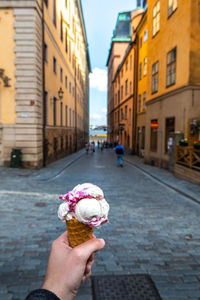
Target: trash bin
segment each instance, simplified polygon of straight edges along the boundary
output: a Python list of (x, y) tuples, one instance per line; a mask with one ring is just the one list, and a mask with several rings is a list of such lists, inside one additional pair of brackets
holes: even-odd
[(22, 154), (20, 149), (12, 149), (11, 156), (11, 158), (10, 167), (14, 168), (18, 168), (20, 167), (21, 159), (21, 154)]

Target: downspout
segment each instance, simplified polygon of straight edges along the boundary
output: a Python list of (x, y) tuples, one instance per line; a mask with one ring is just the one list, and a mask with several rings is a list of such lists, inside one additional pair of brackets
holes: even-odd
[(76, 56), (75, 58), (75, 152), (76, 152), (78, 147), (77, 146), (77, 91), (76, 93), (77, 87), (76, 72)]
[(46, 116), (45, 98), (45, 62), (44, 55), (45, 57), (44, 38), (44, 0), (42, 0), (42, 83), (42, 89), (43, 107), (43, 142), (43, 167), (47, 166), (46, 165), (46, 148), (47, 146), (45, 140), (45, 134)]
[(134, 89), (133, 106), (133, 133), (132, 137), (133, 149), (132, 148), (133, 154), (136, 154), (136, 140), (137, 122), (137, 94), (138, 90), (137, 86), (138, 82), (138, 38), (136, 34), (135, 44), (135, 48), (134, 46), (135, 51), (134, 60), (134, 71), (133, 75)]

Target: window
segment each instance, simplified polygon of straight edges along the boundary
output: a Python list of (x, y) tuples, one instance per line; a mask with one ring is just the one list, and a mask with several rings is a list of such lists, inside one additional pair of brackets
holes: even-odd
[(48, 46), (44, 41), (44, 59), (47, 64), (48, 61)]
[(122, 121), (124, 117), (123, 114), (123, 109), (121, 107), (121, 119)]
[(170, 136), (172, 132), (173, 134), (175, 130), (175, 118), (173, 117), (171, 118), (166, 118), (166, 122), (165, 135), (165, 152), (168, 153), (171, 142), (172, 137)]
[(177, 7), (177, 0), (168, 0), (168, 16), (169, 18), (176, 9)]
[(146, 108), (146, 92), (144, 92), (143, 95), (143, 112)]
[(132, 80), (130, 83), (130, 95), (132, 92)]
[(127, 104), (125, 107), (125, 120), (127, 120)]
[(158, 90), (158, 78), (159, 66), (159, 62), (157, 62), (153, 64), (152, 69), (152, 94), (157, 92)]
[(123, 78), (123, 69), (122, 67), (121, 74), (121, 78)]
[(44, 2), (46, 6), (47, 8), (48, 6), (48, 0), (44, 0)]
[(63, 82), (63, 70), (64, 69), (60, 68), (60, 81)]
[(125, 83), (125, 95), (129, 94), (128, 93), (128, 80), (126, 80)]
[(126, 72), (128, 69), (128, 59), (126, 62)]
[(115, 105), (117, 105), (117, 94), (115, 94)]
[(130, 126), (131, 124), (131, 108), (129, 108), (129, 117), (128, 122)]
[(55, 96), (53, 99), (53, 125), (56, 126), (57, 122), (57, 100)]
[(71, 41), (69, 39), (69, 60), (71, 63)]
[(174, 49), (169, 52), (168, 51), (167, 58), (167, 71), (166, 86), (168, 87), (174, 84), (175, 84), (176, 80), (176, 48), (174, 48)]
[(144, 60), (143, 74), (145, 77), (147, 74), (147, 57), (145, 57)]
[(69, 77), (65, 76), (65, 88), (68, 88), (68, 78)]
[(68, 33), (66, 28), (65, 33), (65, 50), (67, 54), (68, 51)]
[(72, 92), (71, 85), (71, 81), (69, 84), (69, 92), (71, 93)]
[(144, 38), (144, 42), (146, 42), (148, 38), (148, 29), (145, 29)]
[(132, 54), (130, 57), (130, 70), (132, 70)]
[(123, 100), (124, 94), (124, 88), (122, 84), (121, 89), (121, 100)]
[(139, 80), (143, 79), (142, 78), (142, 63), (140, 63), (139, 66)]
[(142, 138), (141, 145), (141, 149), (144, 149), (145, 147), (145, 127), (142, 127)]
[[(151, 128), (151, 132), (150, 143), (150, 149), (152, 152), (156, 152), (157, 150), (157, 129), (155, 129)], [(159, 120), (153, 120), (151, 122), (157, 121), (156, 122)]]
[(69, 106), (65, 105), (65, 125), (67, 128), (68, 124), (68, 107)]
[(71, 107), (69, 110), (69, 121), (70, 125), (69, 123), (70, 127), (72, 126), (71, 121), (72, 121), (71, 112)]
[(53, 22), (56, 27), (57, 25), (57, 19), (56, 6), (56, 0), (53, 0)]
[(60, 105), (60, 126), (63, 126), (63, 104), (61, 100)]
[(157, 35), (156, 34), (160, 29), (160, 1), (161, 0), (157, 1), (153, 8), (153, 36)]
[(55, 57), (53, 57), (53, 71), (56, 75), (57, 71), (57, 61)]
[(118, 90), (118, 105), (120, 102), (120, 90)]
[(117, 112), (115, 112), (115, 124), (117, 121)]
[(45, 125), (48, 125), (48, 93), (49, 92), (45, 91), (45, 96), (44, 94), (45, 98), (45, 108), (44, 121)]
[(141, 36), (140, 38), (140, 49), (142, 46), (142, 42), (143, 38)]
[(138, 112), (141, 112), (141, 95), (139, 95), (138, 100)]
[(61, 12), (60, 21), (60, 38), (62, 42), (63, 40), (63, 16)]

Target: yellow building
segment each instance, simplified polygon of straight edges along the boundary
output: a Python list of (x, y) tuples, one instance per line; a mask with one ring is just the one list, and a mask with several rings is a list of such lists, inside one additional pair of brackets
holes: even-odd
[(0, 134), (0, 165), (10, 164), (10, 155), (13, 148), (21, 149), (23, 166), (39, 167), (49, 162), (81, 148), (88, 139), (89, 118), (88, 114), (89, 90), (89, 79), (90, 66), (87, 40), (82, 10), (81, 1), (70, 0), (66, 1), (48, 0), (42, 1), (36, 0), (28, 1), (6, 1), (0, 2), (0, 36), (4, 43), (0, 50)]
[(146, 116), (146, 110), (147, 88), (147, 77), (150, 75), (147, 73), (148, 55), (148, 39), (147, 16), (147, 10), (142, 18), (140, 23), (137, 28), (137, 51), (138, 55), (137, 62), (137, 89), (137, 118), (136, 141), (136, 147), (135, 152), (140, 156), (144, 156), (145, 142), (145, 138)]
[[(169, 145), (172, 141), (171, 139), (177, 134), (181, 134), (188, 138), (188, 124), (194, 119), (200, 119), (200, 103), (199, 99), (200, 93), (200, 43), (199, 10), (198, 1), (157, 0), (153, 0), (148, 3), (147, 21), (148, 37), (147, 90), (146, 101), (147, 108), (146, 121), (145, 161), (151, 163), (165, 167), (169, 167)], [(151, 128), (151, 123), (158, 123), (158, 131)]]

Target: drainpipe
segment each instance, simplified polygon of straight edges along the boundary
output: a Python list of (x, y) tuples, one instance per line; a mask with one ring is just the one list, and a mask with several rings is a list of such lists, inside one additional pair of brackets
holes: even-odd
[(75, 59), (75, 152), (76, 152), (78, 147), (77, 146), (77, 94), (76, 89), (77, 91), (77, 86), (76, 71), (76, 56)]
[(42, 82), (43, 82), (42, 86), (42, 90), (43, 106), (43, 141), (43, 167), (47, 166), (46, 165), (46, 152), (45, 137), (45, 133), (46, 119), (46, 115), (45, 98), (45, 61), (44, 57), (45, 55), (44, 50), (45, 52), (44, 45), (44, 0), (42, 0)]
[(132, 138), (133, 148), (132, 150), (134, 155), (136, 152), (136, 141), (137, 123), (137, 96), (138, 88), (137, 90), (138, 78), (138, 38), (136, 34), (136, 38), (134, 42), (135, 44), (134, 50), (135, 48), (134, 63), (134, 71), (133, 76), (134, 88), (133, 105), (133, 115), (132, 113), (133, 121), (133, 127)]

